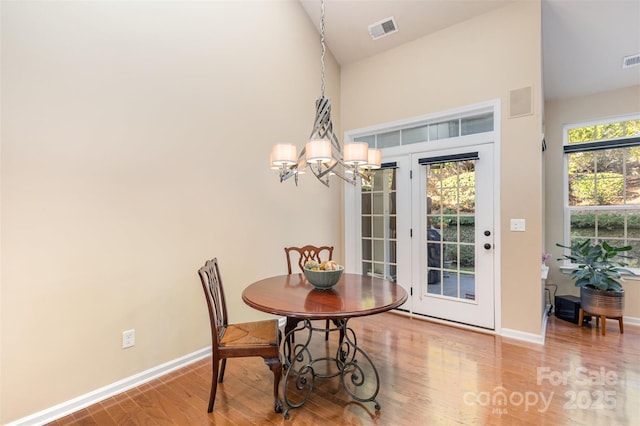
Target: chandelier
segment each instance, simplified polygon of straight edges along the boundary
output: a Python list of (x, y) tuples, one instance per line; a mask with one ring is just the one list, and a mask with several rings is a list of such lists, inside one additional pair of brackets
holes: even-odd
[(380, 168), (381, 162), (381, 150), (370, 148), (366, 142), (358, 142), (346, 143), (343, 150), (334, 131), (330, 115), (331, 107), (331, 100), (325, 96), (325, 13), (324, 0), (321, 0), (321, 9), (320, 31), (321, 39), (321, 95), (316, 101), (316, 113), (312, 131), (309, 139), (298, 156), (296, 145), (288, 143), (277, 143), (272, 148), (270, 158), (271, 168), (278, 171), (281, 182), (293, 177), (297, 186), (299, 174), (303, 174), (307, 170), (311, 171), (321, 183), (329, 187), (329, 176), (337, 176), (348, 183), (355, 184), (359, 178), (366, 182), (370, 181), (372, 174), (372, 170)]

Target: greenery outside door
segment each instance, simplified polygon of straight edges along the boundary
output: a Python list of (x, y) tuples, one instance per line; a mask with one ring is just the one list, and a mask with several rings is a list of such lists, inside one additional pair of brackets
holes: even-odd
[(493, 148), (491, 143), (477, 146), (418, 153), (411, 155), (412, 175), (412, 262), (413, 274), (412, 304), (414, 312), (437, 318), (490, 329), (494, 329), (494, 274), (493, 183)]

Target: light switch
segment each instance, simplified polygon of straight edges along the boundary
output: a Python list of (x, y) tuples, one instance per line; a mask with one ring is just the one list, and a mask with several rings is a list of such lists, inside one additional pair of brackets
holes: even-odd
[(525, 230), (525, 219), (511, 219), (510, 228), (511, 231), (520, 232), (524, 232)]

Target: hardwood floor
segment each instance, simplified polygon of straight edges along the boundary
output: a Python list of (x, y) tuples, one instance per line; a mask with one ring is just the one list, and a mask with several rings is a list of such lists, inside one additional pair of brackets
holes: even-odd
[[(358, 344), (363, 346), (375, 363), (380, 375), (381, 387), (378, 399), (382, 408), (376, 413), (372, 403), (354, 403), (340, 385), (339, 378), (317, 380), (310, 399), (303, 407), (291, 410), (288, 422), (274, 412), (271, 388), (272, 374), (260, 358), (228, 360), (224, 383), (219, 385), (214, 413), (206, 413), (211, 379), (210, 359), (203, 360), (58, 420), (50, 425), (297, 425), (456, 425), (542, 425), (640, 425), (640, 327), (628, 326), (621, 336), (616, 322), (608, 321), (606, 337), (593, 326), (580, 327), (550, 316), (544, 346), (473, 332), (389, 313), (352, 319), (349, 324), (358, 334)], [(321, 336), (314, 343), (314, 351), (326, 350)], [(334, 349), (338, 335), (330, 339), (329, 347)]]

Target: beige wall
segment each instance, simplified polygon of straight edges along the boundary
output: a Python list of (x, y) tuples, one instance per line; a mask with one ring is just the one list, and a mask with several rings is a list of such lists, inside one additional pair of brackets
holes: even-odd
[[(407, 44), (383, 54), (343, 67), (341, 75), (342, 125), (347, 131), (497, 99), (501, 101), (502, 108), (500, 180), (501, 212), (501, 269), (497, 275), (502, 284), (502, 316), (498, 319), (503, 328), (539, 335), (541, 328), (541, 283), (540, 276), (541, 226), (541, 63), (540, 2), (532, 1), (511, 5)], [(533, 115), (508, 119), (509, 91), (531, 86), (533, 95)], [(509, 233), (510, 218), (526, 218), (527, 232)]]
[[(218, 256), (226, 286), (232, 321), (263, 317), (240, 302), (242, 289), (257, 278), (287, 272), (283, 247), (307, 242), (336, 245), (338, 259), (342, 259), (340, 185), (328, 189), (310, 177), (296, 187), (292, 181), (281, 184), (268, 168), (269, 147), (280, 140), (302, 144), (312, 127), (315, 99), (320, 91), (319, 35), (296, 0), (263, 2), (2, 2), (2, 120), (1, 351), (2, 393), (0, 403), (0, 424), (10, 422), (210, 345), (205, 303), (196, 271), (208, 257)], [(331, 56), (327, 57), (327, 94), (334, 99), (334, 119), (339, 118), (339, 68)], [(121, 350), (121, 332), (135, 327), (137, 346)]]
[[(285, 272), (283, 246), (310, 242), (334, 244), (343, 259), (339, 184), (327, 190), (308, 176), (297, 189), (292, 181), (281, 185), (266, 166), (270, 145), (278, 140), (303, 144), (313, 120), (313, 100), (319, 95), (318, 34), (297, 1), (225, 2), (2, 2), (1, 289), (1, 370), (0, 423), (9, 422), (209, 345), (208, 324), (196, 270), (208, 257), (219, 256), (233, 321), (263, 317), (240, 302), (242, 288), (257, 278)], [(500, 229), (502, 316), (498, 319), (504, 329), (540, 334), (540, 294), (539, 261), (542, 243), (540, 134), (542, 121), (540, 3), (533, 1), (511, 5), (377, 56), (344, 67), (341, 73), (332, 57), (327, 57), (327, 92), (334, 102), (334, 125), (350, 130), (497, 99), (501, 100)], [(554, 116), (580, 116), (581, 102), (546, 105), (547, 165), (547, 250), (558, 234), (553, 183), (556, 179), (550, 159), (556, 149)], [(533, 88), (533, 115), (509, 119), (509, 91), (524, 87)], [(137, 346), (120, 350), (121, 331), (136, 328)], [(509, 219), (526, 218), (527, 233), (510, 233)]]
[[(579, 291), (573, 284), (569, 276), (561, 272), (559, 268), (561, 262), (555, 261), (562, 256), (562, 252), (554, 243), (563, 241), (563, 207), (564, 203), (563, 194), (563, 187), (557, 183), (563, 181), (563, 126), (567, 124), (608, 118), (630, 114), (638, 114), (640, 110), (640, 86), (626, 88), (577, 98), (548, 102), (545, 106), (545, 137), (548, 147), (545, 160), (546, 174), (546, 245), (549, 252), (553, 253), (553, 257), (548, 263), (550, 267), (548, 282), (558, 285), (557, 295), (569, 294), (578, 295)], [(626, 293), (625, 310), (625, 315), (638, 318), (640, 314), (640, 281), (628, 279), (625, 288)]]

